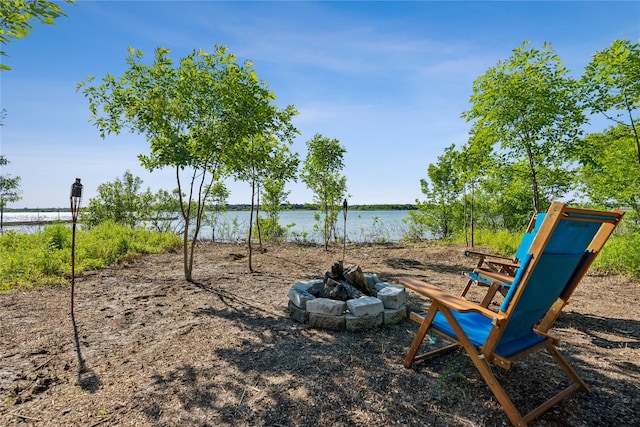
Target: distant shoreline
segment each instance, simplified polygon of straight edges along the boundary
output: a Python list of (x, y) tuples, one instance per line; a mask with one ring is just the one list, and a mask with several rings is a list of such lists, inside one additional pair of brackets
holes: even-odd
[[(413, 204), (364, 204), (362, 205), (353, 205), (348, 207), (349, 210), (359, 211), (410, 210), (415, 210), (418, 208)], [(70, 208), (9, 208), (6, 207), (2, 210), (6, 213), (27, 212), (70, 212)], [(281, 207), (282, 210), (307, 210), (311, 211), (320, 210), (319, 206), (312, 204), (288, 204)], [(250, 205), (246, 204), (230, 204), (226, 206), (226, 211), (246, 211), (250, 210)]]
[(70, 223), (73, 221), (70, 219), (58, 219), (56, 220), (44, 220), (22, 221), (3, 221), (2, 226), (5, 227), (28, 226), (36, 226), (49, 225), (57, 223)]

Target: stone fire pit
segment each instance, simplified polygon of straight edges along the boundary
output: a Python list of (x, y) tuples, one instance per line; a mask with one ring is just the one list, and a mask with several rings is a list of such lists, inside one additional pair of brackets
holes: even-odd
[(380, 281), (375, 274), (363, 274), (359, 266), (342, 269), (342, 263), (336, 263), (323, 279), (295, 283), (288, 292), (289, 301), (288, 306), (291, 318), (301, 323), (308, 324), (314, 328), (336, 330), (362, 331), (386, 325), (400, 323), (407, 315), (407, 292), (404, 287)]

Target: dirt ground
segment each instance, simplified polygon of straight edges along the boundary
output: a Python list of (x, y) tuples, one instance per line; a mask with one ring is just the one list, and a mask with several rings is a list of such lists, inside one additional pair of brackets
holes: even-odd
[[(39, 289), (0, 295), (0, 425), (5, 426), (499, 426), (511, 424), (465, 353), (459, 350), (404, 369), (402, 361), (418, 326), (408, 319), (399, 324), (365, 332), (315, 330), (291, 320), (287, 312), (287, 293), (292, 283), (321, 277), (342, 255), (342, 246), (330, 249), (292, 244), (268, 245), (266, 253), (254, 253), (254, 273), (249, 272), (245, 246), (206, 243), (198, 247), (194, 274), (197, 284), (184, 281), (180, 252), (143, 256), (125, 265), (88, 274), (76, 279), (74, 323), (70, 314), (70, 287)], [(583, 281), (552, 331), (562, 339), (561, 350), (592, 389), (575, 393), (533, 422), (534, 426), (605, 426), (640, 425), (640, 285), (637, 280), (591, 273)], [(391, 283), (401, 276), (416, 276), (458, 293), (466, 282), (460, 273), (473, 267), (474, 259), (462, 257), (462, 247), (426, 244), (416, 245), (399, 244), (348, 246), (344, 265), (355, 264)], [(499, 378), (520, 409), (530, 409), (545, 399), (564, 379), (550, 358), (540, 353), (517, 362), (510, 371), (495, 370)], [(429, 302), (411, 295), (409, 307), (421, 311)]]

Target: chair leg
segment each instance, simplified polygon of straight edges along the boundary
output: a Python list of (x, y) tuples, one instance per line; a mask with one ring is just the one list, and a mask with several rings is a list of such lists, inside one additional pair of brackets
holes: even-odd
[[(486, 360), (479, 355), (471, 343), (469, 343), (474, 354), (469, 354), (469, 351), (467, 351), (476, 367), (487, 385), (502, 407), (508, 417), (514, 426), (526, 426), (527, 423), (515, 406), (495, 376), (490, 366)], [(467, 345), (463, 347), (467, 350)]]
[(525, 415), (524, 419), (529, 422), (540, 416), (556, 404), (563, 400), (572, 393), (581, 389), (584, 389), (590, 393), (590, 389), (578, 374), (569, 364), (566, 360), (558, 351), (556, 347), (550, 344), (546, 348), (546, 349), (565, 373), (572, 381), (570, 385)]
[[(469, 279), (467, 283), (460, 296), (464, 298), (472, 285), (476, 281), (472, 279)], [(481, 267), (483, 265), (485, 257), (480, 257), (480, 258), (476, 266), (476, 269)]]
[(480, 304), (482, 307), (487, 308), (490, 304), (494, 298), (496, 293), (502, 288), (501, 284), (497, 282), (493, 282), (490, 286), (485, 296)]
[(461, 345), (471, 359), (475, 366), (511, 421), (516, 426), (527, 426), (526, 422), (504, 390), (493, 373), (488, 361), (477, 350), (466, 335), (458, 322), (447, 308), (442, 307), (441, 311), (454, 331)]
[(415, 359), (419, 349), (421, 345), (428, 330), (428, 325), (424, 320), (419, 328), (417, 333), (407, 354), (405, 358), (403, 363), (405, 368), (409, 368), (412, 364)]
[(464, 298), (471, 287), (473, 283), (475, 283), (476, 282), (472, 279), (469, 279), (465, 287), (460, 295), (460, 296)]
[(410, 367), (416, 358), (417, 354), (430, 326), (437, 311), (437, 308), (433, 303), (422, 321), (410, 348), (404, 360), (403, 364), (406, 368)]
[(589, 387), (579, 375), (571, 366), (564, 357), (563, 357), (555, 346), (550, 344), (546, 349), (551, 355), (560, 367), (571, 380), (585, 390), (589, 392), (591, 391)]

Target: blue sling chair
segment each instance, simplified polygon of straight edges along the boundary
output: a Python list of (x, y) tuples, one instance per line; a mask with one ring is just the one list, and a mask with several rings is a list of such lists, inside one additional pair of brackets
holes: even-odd
[(466, 274), (468, 281), (460, 296), (465, 297), (473, 284), (480, 286), (484, 286), (488, 288), (486, 293), (480, 304), (484, 307), (488, 307), (498, 291), (505, 297), (508, 291), (510, 280), (506, 281), (501, 279), (506, 275), (512, 278), (520, 265), (520, 261), (525, 258), (536, 234), (539, 230), (540, 226), (544, 219), (545, 213), (533, 215), (525, 232), (517, 250), (513, 258), (470, 250), (465, 250), (463, 254), (466, 256), (471, 256), (480, 258), (475, 268), (472, 272)]
[[(575, 391), (590, 389), (558, 351), (559, 340), (548, 332), (576, 287), (624, 214), (620, 209), (609, 212), (571, 208), (559, 202), (553, 202), (513, 277), (503, 277), (510, 287), (498, 313), (415, 278), (401, 278), (400, 284), (432, 301), (427, 314), (411, 313), (411, 319), (421, 324), (404, 361), (404, 366), (408, 368), (415, 362), (459, 347), (463, 348), (514, 425), (524, 426)], [(492, 371), (492, 365), (508, 370), (514, 361), (543, 349), (547, 351), (570, 380), (570, 385), (528, 413), (523, 415), (518, 411)], [(421, 355), (417, 353), (427, 333), (437, 334), (454, 344)]]

